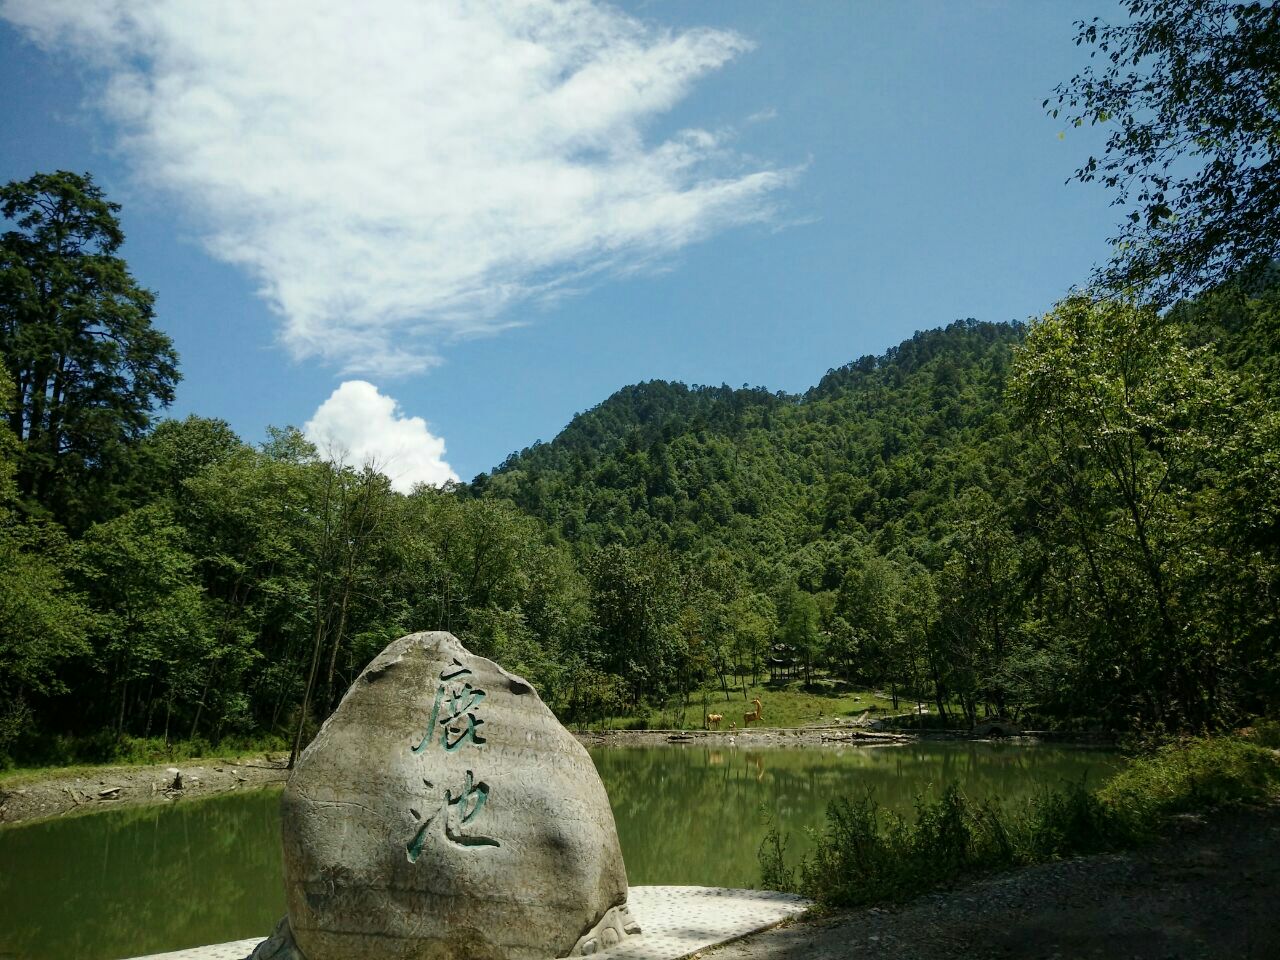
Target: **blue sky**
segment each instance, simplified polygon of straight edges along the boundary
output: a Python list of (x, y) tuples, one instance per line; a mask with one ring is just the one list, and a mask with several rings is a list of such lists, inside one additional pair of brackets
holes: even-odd
[(91, 172), (123, 209), (126, 257), (139, 280), (158, 293), (158, 324), (175, 339), (184, 376), (172, 414), (223, 417), (247, 440), (262, 439), (266, 425), (306, 424), (353, 452), (391, 460), (401, 481), (462, 476), (489, 469), (626, 384), (653, 378), (803, 391), (828, 369), (954, 319), (1021, 320), (1046, 310), (1102, 258), (1117, 215), (1102, 190), (1064, 182), (1099, 141), (1097, 130), (1063, 130), (1039, 106), (1053, 87), (1084, 65), (1072, 20), (1117, 12), (1106, 2), (805, 2), (638, 0), (618, 5), (535, 0), (520, 19), (424, 18), (415, 0), (388, 0), (373, 21), (344, 0), (203, 6), (160, 0), (125, 11), (124, 0), (0, 0), (0, 181), (61, 168)]

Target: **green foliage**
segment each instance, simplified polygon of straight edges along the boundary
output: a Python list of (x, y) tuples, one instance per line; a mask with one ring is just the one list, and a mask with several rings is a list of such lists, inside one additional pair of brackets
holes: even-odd
[[(1269, 361), (1240, 341), (1268, 342), (1274, 299), (1221, 297), (1167, 319), (1132, 303), (1071, 300), (1029, 330), (965, 323), (918, 336), (883, 356), (835, 370), (803, 398), (650, 384), (625, 392), (467, 489), (396, 494), (373, 468), (324, 461), (296, 430), (275, 430), (261, 449), (245, 445), (217, 420), (166, 421), (136, 444), (128, 494), (136, 501), (72, 541), (59, 528), (10, 518), (0, 545), (19, 556), (26, 621), (15, 613), (0, 678), (14, 694), (5, 730), (26, 730), (9, 752), (34, 754), (36, 732), (177, 740), (316, 729), (369, 658), (394, 637), (414, 629), (446, 629), (530, 679), (567, 721), (589, 725), (628, 715), (651, 725), (700, 726), (708, 687), (731, 718), (754, 695), (765, 700), (766, 723), (790, 724), (926, 700), (935, 725), (969, 725), (988, 715), (1075, 725), (1212, 727), (1259, 710), (1277, 688), (1273, 607), (1280, 561), (1273, 529), (1280, 510), (1269, 470), (1280, 420), (1268, 379), (1250, 372)], [(761, 683), (778, 665), (804, 681), (843, 684), (836, 698)]]
[[(74, 561), (62, 530), (50, 524), (23, 520), (16, 508), (17, 489), (13, 482), (17, 457), (17, 441), (5, 425), (0, 422), (0, 766), (4, 765), (14, 744), (32, 730), (35, 714), (28, 698), (65, 691), (62, 671), (68, 662), (89, 652), (86, 634), (92, 619), (82, 597), (71, 587), (69, 573)], [(13, 391), (6, 371), (0, 368), (0, 414), (8, 410), (13, 402)]]
[(968, 486), (995, 487), (1007, 473), (997, 446), (1008, 442), (998, 422), (1003, 379), (1022, 329), (1017, 325), (960, 321), (940, 330), (922, 332), (880, 357), (867, 357), (830, 372), (804, 397), (770, 393), (760, 388), (694, 387), (655, 381), (626, 388), (575, 419), (557, 438), (512, 456), (491, 475), (480, 475), (467, 490), (474, 496), (507, 499), (558, 528), (566, 540), (585, 547), (659, 542), (680, 556), (703, 557), (722, 551), (759, 593), (772, 594), (779, 583), (793, 580), (809, 593), (837, 587), (843, 570), (842, 555), (857, 544), (871, 542), (884, 554), (899, 546), (905, 554), (936, 561), (955, 492)]
[(152, 409), (172, 401), (178, 376), (176, 355), (168, 337), (152, 326), (154, 296), (138, 285), (117, 253), (124, 240), (117, 218), (118, 206), (106, 200), (90, 176), (59, 171), (0, 186), (0, 215), (18, 227), (0, 236), (0, 354), (16, 388), (16, 400), (9, 412), (9, 427), (21, 446), (16, 480), (28, 508), (78, 528), (102, 516), (114, 501), (122, 472), (127, 468), (127, 447), (150, 427)]
[[(972, 491), (966, 499), (964, 516), (949, 539), (950, 556), (936, 580), (938, 595), (938, 624), (929, 644), (931, 668), (939, 678), (945, 677), (944, 695), (958, 699), (968, 724), (976, 723), (978, 704), (988, 703), (998, 717), (1008, 714), (1012, 705), (1036, 704), (1043, 689), (1025, 663), (1027, 646), (1035, 646), (1026, 622), (1023, 557), (1010, 526), (1010, 517), (984, 492)], [(1060, 669), (1063, 663), (1060, 658), (1054, 664)]]
[(771, 828), (759, 853), (765, 886), (796, 890), (826, 906), (845, 906), (904, 899), (970, 874), (1019, 865), (1122, 848), (1154, 838), (1169, 814), (1265, 801), (1280, 791), (1280, 760), (1270, 751), (1233, 739), (1200, 739), (1172, 745), (1134, 762), (1097, 792), (1080, 785), (1044, 793), (1019, 806), (1003, 806), (997, 801), (972, 803), (953, 784), (936, 797), (919, 797), (913, 819), (884, 811), (870, 794), (834, 801), (828, 808), (826, 826), (813, 853), (793, 868), (785, 862), (786, 837)]
[(1078, 22), (1077, 45), (1088, 45), (1104, 57), (1056, 90), (1052, 113), (1078, 125), (1103, 125), (1109, 130), (1103, 158), (1090, 157), (1074, 176), (1081, 182), (1098, 181), (1113, 191), (1113, 204), (1131, 209), (1113, 243), (1117, 253), (1101, 277), (1114, 289), (1145, 288), (1163, 303), (1224, 280), (1243, 268), (1262, 267), (1280, 257), (1280, 190), (1274, 173), (1280, 154), (1280, 9), (1273, 3), (1233, 0), (1126, 0), (1127, 17), (1115, 25), (1094, 20)]
[(74, 566), (73, 554), (59, 531), (36, 524), (0, 526), (0, 700), (19, 700), (25, 695), (62, 691), (66, 689), (59, 670), (68, 660), (89, 651), (86, 634), (94, 620), (85, 606), (85, 598), (71, 585), (69, 572)]
[(1280, 749), (1280, 721), (1266, 719), (1255, 722), (1254, 731), (1255, 742), (1260, 746), (1272, 749)]
[(1171, 814), (1220, 807), (1263, 802), (1274, 795), (1280, 785), (1280, 758), (1270, 749), (1234, 738), (1222, 737), (1193, 739), (1175, 742), (1162, 747), (1152, 755), (1135, 760), (1098, 792), (1098, 799), (1136, 835), (1149, 835), (1158, 825), (1161, 817)]
[[(813, 854), (803, 859), (799, 867), (797, 889), (830, 906), (849, 906), (884, 900), (903, 899), (969, 872), (1007, 865), (1015, 860), (1012, 842), (1001, 814), (990, 806), (974, 806), (953, 785), (935, 799), (918, 798), (914, 821), (882, 810), (871, 795), (833, 801), (828, 807), (826, 828)], [(778, 872), (771, 852), (766, 860), (774, 872)]]
[(683, 593), (677, 569), (659, 547), (648, 547), (633, 549), (615, 545), (602, 549), (591, 556), (587, 572), (598, 640), (597, 647), (605, 657), (604, 664), (608, 671), (627, 680), (629, 687), (629, 702), (636, 706), (643, 694), (663, 696), (680, 685), (683, 678), (680, 670), (686, 651), (676, 624)]
[[(822, 669), (864, 686), (883, 683), (895, 693), (924, 690), (944, 664), (936, 643), (937, 599), (933, 578), (948, 558), (947, 542), (965, 489), (1011, 487), (1011, 452), (1019, 445), (1001, 411), (1003, 385), (1021, 327), (964, 321), (918, 335), (894, 349), (832, 371), (804, 397), (654, 382), (627, 388), (574, 420), (558, 438), (514, 455), (491, 476), (482, 475), (462, 492), (482, 500), (509, 500), (557, 529), (587, 571), (619, 568), (620, 557), (644, 554), (653, 583), (682, 583), (676, 609), (661, 588), (646, 594), (647, 622), (620, 607), (618, 591), (597, 589), (593, 601), (608, 600), (604, 621), (598, 621), (591, 657), (632, 680), (636, 695), (658, 699), (708, 679), (726, 691), (733, 678), (764, 673), (775, 642), (789, 646), (808, 680)], [(645, 632), (656, 661), (647, 664), (618, 650), (637, 636), (617, 626)]]
[(761, 869), (762, 889), (788, 891), (796, 889), (795, 868), (788, 865), (786, 854), (789, 838), (781, 833), (772, 815), (765, 806), (761, 808), (767, 830), (757, 854)]
[[(181, 694), (191, 666), (203, 662), (212, 643), (212, 627), (208, 620), (205, 599), (194, 576), (194, 560), (183, 548), (185, 533), (175, 522), (172, 514), (164, 505), (139, 508), (90, 528), (78, 544), (79, 570), (99, 613), (94, 626), (97, 659), (105, 667), (119, 702), (115, 732), (123, 734), (132, 692), (136, 701), (143, 685), (149, 684), (167, 706), (164, 725), (167, 736), (174, 698)], [(147, 728), (157, 703), (147, 705)]]
[(1226, 498), (1254, 452), (1245, 453), (1238, 440), (1250, 430), (1236, 399), (1240, 388), (1231, 374), (1215, 364), (1207, 348), (1191, 346), (1186, 331), (1151, 308), (1117, 300), (1095, 302), (1079, 296), (1066, 301), (1033, 327), (1017, 359), (1010, 397), (1029, 427), (1033, 458), (1029, 480), (1038, 537), (1047, 550), (1036, 559), (1045, 588), (1042, 611), (1076, 651), (1077, 682), (1112, 725), (1148, 724), (1205, 729), (1228, 719), (1236, 703), (1224, 688), (1247, 665), (1234, 661), (1240, 612), (1261, 615), (1247, 591), (1230, 576), (1243, 559), (1226, 536), (1231, 524)]
[[(963, 323), (919, 335), (889, 353), (833, 371), (804, 397), (654, 383), (626, 389), (580, 417), (556, 440), (528, 449), (465, 491), (482, 500), (510, 500), (557, 528), (589, 570), (600, 551), (660, 548), (672, 582), (685, 578), (685, 613), (649, 594), (651, 664), (606, 650), (641, 623), (639, 607), (604, 622), (593, 644), (612, 672), (633, 678), (633, 699), (671, 694), (672, 669), (711, 678), (727, 691), (730, 677), (759, 672), (779, 642), (811, 681), (815, 670), (932, 701), (942, 722), (975, 724), (984, 714), (1079, 726), (1215, 729), (1259, 709), (1280, 690), (1275, 624), (1280, 508), (1274, 482), (1280, 425), (1272, 357), (1280, 340), (1279, 275), (1271, 287), (1224, 288), (1167, 316), (1134, 301), (1071, 297), (1029, 328)], [(774, 617), (748, 615), (764, 603)]]
[(817, 604), (812, 595), (793, 589), (785, 599), (783, 606), (786, 612), (778, 633), (779, 640), (793, 650), (805, 664), (806, 682), (811, 682), (812, 663), (818, 653), (819, 639), (819, 613)]

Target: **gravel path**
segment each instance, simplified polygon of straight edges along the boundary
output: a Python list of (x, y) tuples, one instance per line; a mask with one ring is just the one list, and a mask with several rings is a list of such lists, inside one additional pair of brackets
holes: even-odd
[(706, 960), (972, 960), (1115, 958), (1122, 960), (1274, 960), (1280, 959), (1280, 810), (1280, 806), (1181, 821), (1167, 840), (1140, 852), (1044, 864), (962, 885), (897, 907), (862, 909), (772, 930), (705, 955)]

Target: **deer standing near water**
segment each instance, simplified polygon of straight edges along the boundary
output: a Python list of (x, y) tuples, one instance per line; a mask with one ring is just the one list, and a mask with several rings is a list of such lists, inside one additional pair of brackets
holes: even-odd
[(749, 727), (751, 723), (760, 721), (762, 714), (762, 706), (761, 702), (758, 698), (751, 700), (755, 706), (754, 712), (744, 714), (744, 728)]

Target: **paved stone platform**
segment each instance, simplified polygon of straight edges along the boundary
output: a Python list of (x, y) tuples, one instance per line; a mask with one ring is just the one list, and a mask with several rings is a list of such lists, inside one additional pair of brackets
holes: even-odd
[[(642, 936), (629, 938), (614, 948), (595, 955), (603, 960), (681, 960), (710, 947), (738, 939), (773, 926), (806, 910), (811, 902), (797, 896), (778, 892), (695, 886), (639, 886), (630, 888), (628, 899), (633, 914), (643, 931)], [(264, 938), (258, 937), (223, 944), (193, 948), (145, 957), (137, 960), (244, 960)]]

